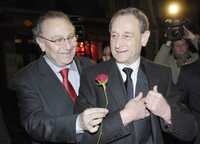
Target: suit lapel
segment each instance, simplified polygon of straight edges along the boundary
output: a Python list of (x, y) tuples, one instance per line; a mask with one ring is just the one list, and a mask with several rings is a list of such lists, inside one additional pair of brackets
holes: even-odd
[[(149, 85), (149, 90), (153, 89), (154, 84), (155, 85), (158, 85), (159, 83), (158, 75), (159, 75), (158, 71), (154, 69), (153, 68), (150, 62), (147, 61), (149, 60), (147, 60), (143, 58), (142, 57), (140, 66), (142, 70), (146, 75)], [(151, 114), (151, 122), (152, 128), (153, 138), (153, 142), (156, 144), (157, 144), (158, 140), (158, 138), (161, 138), (158, 136), (158, 132), (160, 128), (159, 126), (158, 128), (159, 123), (158, 119), (155, 115)]]
[[(41, 90), (43, 94), (45, 101), (49, 107), (51, 109), (55, 112), (59, 112), (64, 110), (66, 112), (73, 112), (73, 105), (71, 100), (64, 88), (62, 84), (55, 74), (48, 65), (44, 59), (42, 57), (38, 65), (39, 79), (41, 80), (39, 84), (40, 84)], [(55, 106), (55, 100), (57, 104), (59, 104)], [(61, 109), (63, 110), (60, 110)]]
[(79, 61), (78, 57), (74, 57), (74, 60), (76, 64), (79, 74), (80, 74), (82, 70), (81, 68), (80, 59)]
[(110, 65), (108, 67), (108, 72), (110, 76), (109, 79), (108, 86), (107, 84), (108, 88), (108, 95), (109, 93), (112, 97), (114, 99), (110, 101), (114, 101), (116, 105), (113, 107), (115, 107), (119, 108), (124, 107), (124, 106), (126, 102), (126, 92), (122, 77), (114, 59), (113, 58), (110, 62)]
[[(122, 107), (125, 105), (126, 101), (126, 92), (122, 77), (114, 59), (111, 59), (107, 68), (108, 74), (110, 75), (109, 80), (107, 87), (108, 94), (112, 95), (112, 98), (113, 96), (115, 103), (119, 106), (117, 107)], [(158, 72), (153, 69), (152, 70), (151, 64), (147, 60), (142, 58), (141, 61), (140, 67), (142, 71), (146, 74), (149, 86), (149, 89), (152, 89), (154, 85), (158, 85), (159, 81), (158, 76), (157, 78)]]
[(147, 61), (149, 60), (147, 60), (143, 58), (142, 57), (140, 66), (142, 70), (146, 75), (148, 81), (149, 87), (149, 89), (153, 89), (154, 84), (155, 85), (158, 85), (159, 81), (158, 77), (159, 73), (152, 67), (150, 62)]

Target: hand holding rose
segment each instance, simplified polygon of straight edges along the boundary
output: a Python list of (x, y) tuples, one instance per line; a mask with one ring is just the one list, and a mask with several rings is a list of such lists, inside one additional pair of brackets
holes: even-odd
[(99, 125), (102, 121), (105, 116), (107, 115), (108, 111), (107, 109), (101, 108), (89, 108), (85, 110), (78, 116), (80, 116), (79, 119), (80, 128), (83, 130), (90, 131), (88, 132), (93, 133), (97, 131), (99, 127)]

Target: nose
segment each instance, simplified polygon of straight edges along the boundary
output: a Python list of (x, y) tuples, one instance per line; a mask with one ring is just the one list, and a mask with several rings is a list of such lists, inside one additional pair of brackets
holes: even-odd
[(73, 46), (71, 42), (70, 41), (66, 39), (63, 43), (63, 45), (62, 46), (66, 48), (64, 49), (71, 49), (72, 45)]
[(66, 50), (70, 50), (72, 46), (66, 41), (64, 41), (57, 46), (60, 51)]
[(121, 46), (123, 42), (123, 38), (122, 40), (120, 37), (118, 38), (114, 41), (115, 47), (115, 48), (119, 49)]
[(78, 41), (72, 41), (65, 39), (64, 43), (63, 41), (63, 46), (67, 47), (66, 48), (66, 49), (70, 49), (76, 47), (78, 43), (76, 42)]

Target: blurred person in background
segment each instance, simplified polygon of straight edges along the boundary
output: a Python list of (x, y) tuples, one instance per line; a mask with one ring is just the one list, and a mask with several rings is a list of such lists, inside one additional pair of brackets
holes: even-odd
[[(181, 92), (181, 96), (182, 100), (189, 108), (193, 114), (196, 118), (198, 122), (199, 126), (199, 130), (198, 135), (195, 140), (191, 143), (189, 144), (200, 144), (200, 89), (199, 91), (200, 83), (200, 60), (197, 61), (191, 64), (183, 66), (181, 69), (180, 75), (177, 84), (177, 86)], [(180, 144), (184, 143), (182, 142), (180, 142)]]
[(165, 65), (170, 67), (172, 71), (172, 77), (174, 84), (176, 84), (179, 76), (181, 66), (189, 64), (195, 62), (199, 57), (198, 51), (199, 51), (198, 43), (199, 41), (199, 36), (197, 35), (195, 35), (185, 27), (184, 28), (184, 35), (181, 39), (171, 40), (168, 39), (166, 43), (162, 45), (160, 49), (156, 55), (154, 61), (155, 62), (159, 64)]
[(111, 59), (112, 57), (112, 55), (111, 50), (109, 45), (106, 45), (103, 50), (102, 60), (105, 61), (107, 61)]

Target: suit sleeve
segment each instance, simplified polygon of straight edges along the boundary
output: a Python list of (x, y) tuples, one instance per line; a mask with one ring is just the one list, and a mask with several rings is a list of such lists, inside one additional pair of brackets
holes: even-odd
[[(183, 97), (180, 92), (174, 84), (170, 81), (168, 83), (166, 95), (166, 98), (171, 108), (171, 117), (172, 125), (166, 125), (162, 119), (161, 121), (161, 125), (163, 130), (170, 133), (178, 138), (182, 140), (189, 141), (191, 141), (196, 135), (198, 130), (197, 123), (194, 117), (187, 107), (184, 103), (183, 101)], [(169, 79), (171, 79), (170, 76)]]
[[(81, 77), (81, 82), (80, 86), (78, 99), (75, 107), (76, 111), (77, 112), (81, 112), (86, 109), (92, 107), (102, 107), (99, 100), (97, 92), (95, 90), (95, 78), (93, 78), (92, 74), (88, 73), (88, 71), (83, 71)], [(101, 143), (108, 143), (113, 142), (113, 141), (130, 134), (129, 127), (124, 127), (121, 118), (120, 113), (120, 109), (115, 111), (112, 111), (112, 113), (110, 108), (109, 112), (110, 111), (109, 113), (103, 121), (101, 125), (102, 129)], [(98, 132), (93, 134), (86, 132), (85, 133), (81, 142), (81, 143), (85, 144), (92, 143), (97, 143), (97, 141), (99, 137), (101, 129), (100, 127), (98, 131)]]
[(28, 77), (22, 77), (24, 78), (19, 78), (13, 79), (12, 83), (13, 83), (12, 87), (17, 93), (20, 110), (21, 118), (21, 122), (23, 126), (27, 132), (33, 139), (37, 141), (58, 142), (75, 142), (76, 140), (75, 125), (77, 115), (57, 115), (59, 116), (52, 115), (46, 111), (45, 110), (45, 105), (37, 86), (33, 83), (32, 78)]

